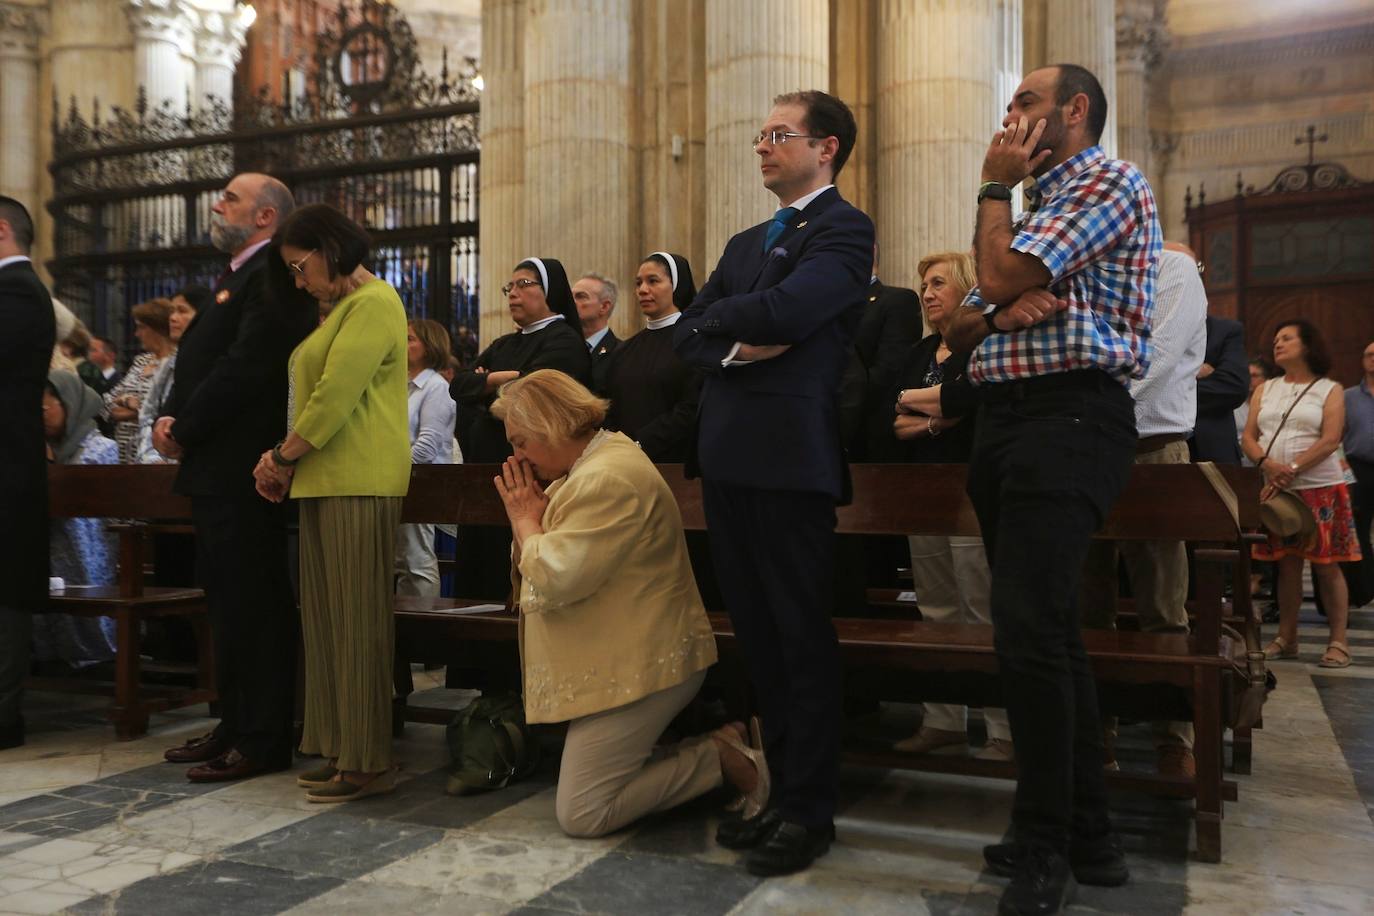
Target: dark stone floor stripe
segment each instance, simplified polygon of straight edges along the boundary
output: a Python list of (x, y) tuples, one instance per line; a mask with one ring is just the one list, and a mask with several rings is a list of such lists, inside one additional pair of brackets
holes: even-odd
[(742, 868), (718, 865), (693, 859), (627, 853), (616, 850), (605, 855), (512, 913), (527, 916), (550, 913), (607, 914), (649, 913), (682, 916), (719, 916), (728, 912), (760, 885), (760, 880), (745, 873)]
[(1374, 680), (1333, 676), (1314, 675), (1312, 679), (1316, 686), (1334, 733), (1352, 773), (1358, 791), (1372, 820), (1374, 820), (1374, 714)]
[(236, 916), (265, 916), (282, 912), (342, 885), (344, 881), (335, 877), (298, 874), (279, 869), (233, 861), (215, 860), (194, 864), (174, 872), (137, 882), (117, 892), (92, 898), (65, 911), (77, 915), (116, 914), (174, 916), (203, 916), (210, 914), (232, 914)]

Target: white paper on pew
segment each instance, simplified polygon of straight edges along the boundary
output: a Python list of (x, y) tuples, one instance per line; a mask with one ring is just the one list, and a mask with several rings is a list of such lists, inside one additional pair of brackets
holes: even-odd
[(481, 605), (458, 607), (435, 608), (431, 609), (436, 612), (458, 614), (474, 614), (503, 612), (507, 610), (504, 604), (483, 604)]
[(905, 602), (914, 603), (918, 600), (915, 591), (904, 591), (899, 593), (896, 600), (900, 602)]

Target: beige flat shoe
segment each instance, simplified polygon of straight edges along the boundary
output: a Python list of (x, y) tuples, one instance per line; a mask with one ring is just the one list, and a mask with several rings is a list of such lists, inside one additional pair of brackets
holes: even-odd
[(388, 794), (396, 789), (396, 769), (393, 767), (373, 777), (369, 782), (360, 785), (347, 781), (340, 776), (320, 787), (309, 790), (306, 795), (308, 801), (314, 803), (336, 803), (353, 801), (370, 796)]
[[(1335, 669), (1346, 668), (1351, 665), (1352, 657), (1346, 644), (1332, 640), (1328, 645), (1327, 649), (1318, 663), (1320, 668)], [(1340, 653), (1338, 655), (1332, 653)]]
[(760, 722), (757, 717), (751, 717), (749, 724), (750, 738), (750, 747), (740, 742), (734, 729), (721, 729), (713, 735), (731, 749), (743, 756), (753, 764), (757, 775), (756, 785), (752, 791), (742, 794), (743, 804), (740, 808), (744, 820), (750, 820), (758, 816), (766, 806), (771, 793), (771, 776), (763, 750)]

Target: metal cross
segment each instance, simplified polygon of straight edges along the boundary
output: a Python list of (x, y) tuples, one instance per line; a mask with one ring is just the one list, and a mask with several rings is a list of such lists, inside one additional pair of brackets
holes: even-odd
[(1315, 144), (1328, 142), (1329, 138), (1326, 132), (1317, 137), (1314, 125), (1308, 125), (1306, 129), (1306, 136), (1295, 138), (1295, 145), (1301, 145), (1305, 143), (1309, 146), (1309, 153), (1308, 166), (1311, 167), (1315, 162)]

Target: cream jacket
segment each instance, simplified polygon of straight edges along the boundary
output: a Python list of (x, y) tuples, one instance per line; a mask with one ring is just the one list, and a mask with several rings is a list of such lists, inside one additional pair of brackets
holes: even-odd
[(525, 539), (513, 577), (520, 596), (521, 617), (520, 634), (527, 721), (534, 723), (566, 721), (627, 704), (684, 681), (717, 660), (715, 641), (691, 569), (678, 506), (669, 488), (651, 461), (623, 433), (599, 432), (566, 476), (548, 486), (549, 503), (542, 519), (544, 532)]

